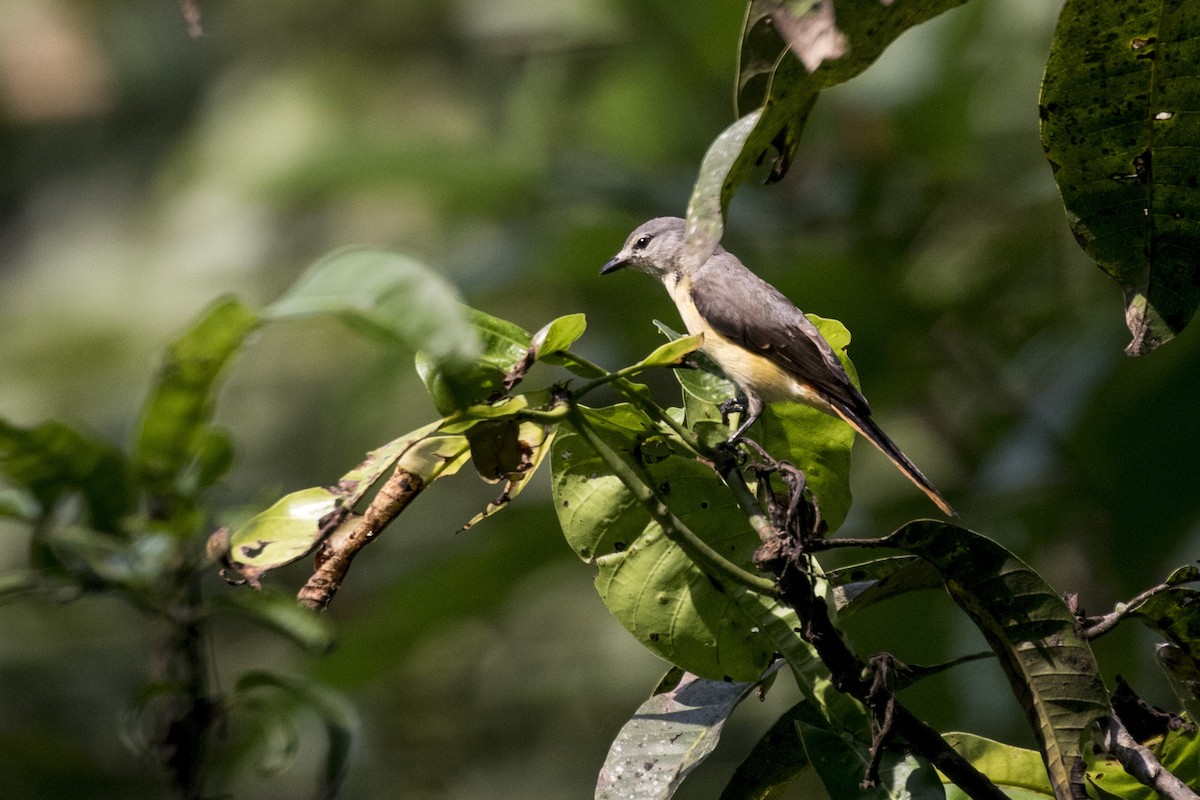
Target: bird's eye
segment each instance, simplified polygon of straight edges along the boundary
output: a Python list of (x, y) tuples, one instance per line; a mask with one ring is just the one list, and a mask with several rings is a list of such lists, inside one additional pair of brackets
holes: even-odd
[(650, 242), (653, 237), (648, 235), (640, 237), (634, 244), (632, 249), (636, 250), (641, 250), (645, 249)]

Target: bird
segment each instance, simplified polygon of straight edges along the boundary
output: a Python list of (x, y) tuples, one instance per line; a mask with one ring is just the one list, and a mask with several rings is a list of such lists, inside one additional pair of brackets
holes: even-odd
[(635, 228), (620, 251), (600, 269), (603, 276), (626, 267), (659, 278), (676, 306), (690, 335), (703, 334), (702, 349), (740, 389), (745, 398), (745, 417), (728, 441), (740, 440), (768, 403), (799, 402), (843, 420), (879, 450), (950, 518), (957, 515), (944, 497), (874, 420), (867, 400), (849, 377), (830, 344), (802, 311), (777, 289), (747, 268), (737, 257), (717, 244), (707, 258), (696, 258), (686, 248), (686, 221), (677, 217), (657, 217)]

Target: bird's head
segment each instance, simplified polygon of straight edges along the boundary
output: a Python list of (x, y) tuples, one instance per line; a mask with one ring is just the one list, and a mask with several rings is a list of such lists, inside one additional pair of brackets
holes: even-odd
[(686, 238), (686, 221), (676, 217), (658, 217), (642, 224), (630, 234), (620, 252), (604, 265), (600, 271), (601, 276), (625, 267), (638, 270), (659, 278), (681, 269), (680, 258)]

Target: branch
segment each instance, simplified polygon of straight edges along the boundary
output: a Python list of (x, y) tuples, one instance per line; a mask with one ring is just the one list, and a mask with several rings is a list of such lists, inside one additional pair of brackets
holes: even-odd
[(1094, 639), (1111, 631), (1126, 617), (1136, 612), (1138, 608), (1150, 598), (1157, 594), (1172, 588), (1175, 584), (1168, 582), (1163, 582), (1139, 594), (1127, 602), (1118, 604), (1112, 612), (1098, 617), (1088, 617), (1083, 620), (1083, 627), (1080, 633), (1086, 639)]
[[(792, 530), (784, 524), (782, 536), (768, 548), (773, 557), (765, 562), (779, 577), (779, 585), (783, 600), (794, 607), (802, 624), (801, 634), (813, 647), (830, 672), (834, 687), (865, 704), (881, 725), (872, 742), (872, 760), (867, 769), (864, 786), (877, 781), (878, 759), (887, 736), (899, 735), (974, 800), (1006, 800), (1006, 796), (991, 780), (951, 747), (936, 730), (917, 717), (898, 700), (878, 673), (887, 667), (884, 663), (866, 664), (851, 650), (830, 618), (828, 606), (816, 592), (805, 549), (809, 545), (823, 546), (839, 540), (820, 540), (804, 541), (805, 532)], [(867, 546), (878, 545), (878, 540), (862, 540)], [(816, 523), (820, 516), (813, 514), (810, 518)]]
[(1115, 714), (1098, 721), (1099, 729), (1097, 737), (1101, 746), (1107, 752), (1117, 758), (1127, 773), (1168, 800), (1200, 800), (1198, 795), (1173, 774), (1162, 766), (1151, 750), (1137, 742), (1131, 735)]
[(425, 487), (426, 481), (419, 475), (397, 466), (393, 474), (380, 490), (362, 517), (348, 534), (337, 531), (322, 543), (315, 556), (316, 569), (296, 596), (299, 603), (314, 610), (325, 610), (340, 587), (354, 557), (382, 531)]

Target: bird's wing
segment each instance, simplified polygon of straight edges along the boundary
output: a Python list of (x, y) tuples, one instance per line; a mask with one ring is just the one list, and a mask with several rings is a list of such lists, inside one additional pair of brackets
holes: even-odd
[[(720, 271), (707, 269), (693, 281), (691, 295), (698, 312), (713, 328), (715, 332), (737, 344), (772, 361), (817, 391), (830, 402), (858, 415), (870, 415), (869, 407), (863, 395), (855, 388), (833, 350), (813, 323), (789, 300), (776, 289), (738, 263)], [(714, 258), (734, 258), (731, 254), (723, 253)], [(710, 261), (709, 268), (719, 266)]]

